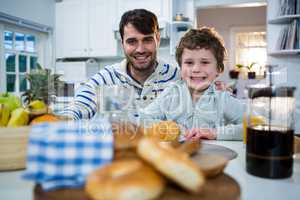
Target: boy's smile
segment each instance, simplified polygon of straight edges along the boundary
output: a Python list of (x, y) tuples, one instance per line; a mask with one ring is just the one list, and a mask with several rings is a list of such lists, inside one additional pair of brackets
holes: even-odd
[(219, 73), (217, 69), (217, 62), (215, 57), (211, 50), (203, 48), (199, 48), (191, 50), (185, 48), (182, 54), (181, 73), (181, 75), (182, 79), (186, 81), (189, 88), (192, 92), (200, 93), (207, 89), (211, 83), (215, 80)]

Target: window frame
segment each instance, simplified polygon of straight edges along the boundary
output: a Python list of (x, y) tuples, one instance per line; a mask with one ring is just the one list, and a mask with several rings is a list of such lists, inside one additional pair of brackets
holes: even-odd
[[(236, 64), (237, 64), (235, 59), (236, 57), (236, 49), (235, 42), (236, 35), (237, 33), (246, 32), (266, 32), (267, 34), (267, 30), (265, 25), (260, 25), (258, 26), (241, 26), (231, 27), (230, 30), (230, 63), (232, 63), (230, 69), (234, 69)], [(266, 45), (266, 51), (267, 49), (267, 44)], [(267, 42), (267, 40), (265, 41)]]
[[(20, 95), (24, 92), (20, 92), (19, 67), (19, 55), (24, 55), (28, 57), (26, 61), (27, 67), (26, 72), (21, 72), (22, 75), (30, 71), (30, 57), (32, 56), (37, 57), (37, 62), (43, 66), (50, 65), (52, 66), (53, 60), (52, 55), (51, 34), (25, 28), (10, 24), (0, 22), (0, 54), (1, 58), (0, 67), (0, 93), (7, 92), (6, 66), (5, 53), (12, 53), (16, 55), (16, 71), (11, 74), (16, 74), (16, 85), (15, 92), (11, 92), (16, 95)], [(35, 52), (24, 51), (20, 51), (13, 49), (5, 49), (4, 44), (4, 31), (12, 31), (13, 33), (17, 32), (18, 33), (22, 33), (26, 35), (35, 35)], [(48, 57), (51, 59), (44, 59)], [(15, 37), (12, 39), (15, 40)]]

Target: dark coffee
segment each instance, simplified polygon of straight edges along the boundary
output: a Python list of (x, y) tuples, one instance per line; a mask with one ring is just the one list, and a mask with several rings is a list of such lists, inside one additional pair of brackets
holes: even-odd
[(247, 172), (253, 175), (261, 177), (270, 178), (282, 178), (291, 177), (293, 170), (293, 154), (294, 130), (274, 126), (262, 125), (247, 128), (247, 136), (246, 159), (246, 164)]

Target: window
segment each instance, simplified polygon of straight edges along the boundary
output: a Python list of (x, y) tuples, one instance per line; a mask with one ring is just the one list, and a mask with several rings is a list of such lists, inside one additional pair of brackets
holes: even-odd
[(253, 63), (253, 66), (250, 70), (256, 72), (257, 77), (263, 77), (266, 63), (267, 59), (266, 38), (266, 32), (264, 27), (241, 27), (243, 28), (237, 27), (239, 28), (232, 28), (231, 35), (232, 40), (231, 45), (233, 52), (231, 58), (232, 63), (234, 63), (234, 67), (237, 64), (241, 64), (244, 66), (249, 66)]
[(4, 64), (4, 68), (6, 84), (6, 91), (15, 93), (19, 94), (27, 90), (29, 86), (28, 82), (25, 78), (26, 73), (30, 72), (30, 70), (35, 68), (38, 59), (37, 44), (37, 38), (38, 36), (28, 31), (22, 31), (11, 29), (4, 28), (3, 34)]

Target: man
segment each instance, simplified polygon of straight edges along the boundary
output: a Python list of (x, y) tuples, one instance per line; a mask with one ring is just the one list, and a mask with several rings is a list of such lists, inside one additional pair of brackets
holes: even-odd
[(122, 17), (119, 26), (119, 30), (121, 37), (122, 47), (126, 58), (122, 62), (107, 66), (89, 79), (80, 90), (76, 96), (74, 105), (69, 107), (59, 114), (63, 116), (74, 119), (92, 118), (95, 114), (97, 109), (96, 98), (96, 87), (103, 85), (121, 85), (133, 87), (136, 94), (134, 98), (138, 106), (144, 107), (150, 103), (158, 94), (162, 92), (167, 85), (172, 81), (178, 80), (179, 76), (179, 69), (169, 64), (157, 59), (157, 51), (159, 47), (160, 39), (159, 27), (157, 17), (151, 12), (144, 9), (136, 9), (125, 12)]

